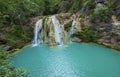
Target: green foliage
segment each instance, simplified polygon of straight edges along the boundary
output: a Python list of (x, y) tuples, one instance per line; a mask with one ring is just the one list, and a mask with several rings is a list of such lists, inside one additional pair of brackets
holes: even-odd
[[(107, 6), (110, 8), (115, 8), (116, 4), (117, 4), (117, 0), (110, 0), (107, 2)], [(118, 3), (119, 3), (119, 2), (118, 1)]]
[(10, 30), (11, 36), (15, 36), (13, 37), (23, 39), (26, 37), (23, 29), (22, 26), (16, 25), (13, 24)]
[(95, 5), (95, 1), (91, 0), (83, 0), (82, 4), (82, 8), (84, 8), (84, 15), (87, 16), (91, 15), (92, 14), (96, 4)]
[(40, 0), (18, 0), (20, 1), (16, 0), (18, 1), (14, 0), (0, 0), (0, 19), (2, 19), (2, 21), (0, 21), (0, 23), (4, 23), (8, 21), (14, 23), (18, 24), (22, 24), (26, 22), (26, 18), (39, 15), (44, 11), (44, 1)]
[(28, 43), (31, 43), (31, 39), (33, 36), (33, 30), (32, 26), (27, 27), (29, 26), (24, 26), (12, 24), (9, 28), (9, 26), (7, 27), (5, 26), (0, 28), (3, 28), (0, 30), (2, 30), (0, 34), (0, 44), (6, 44), (4, 45), (10, 46), (10, 51), (14, 49), (19, 49), (26, 45), (28, 45)]
[(68, 12), (68, 8), (69, 10), (71, 6), (71, 3), (68, 1), (61, 1), (59, 5), (59, 8), (58, 13), (61, 12), (66, 13), (64, 12)]
[(9, 38), (7, 44), (15, 48), (18, 47), (19, 48), (20, 47), (21, 49), (22, 45), (25, 46), (22, 44), (25, 39), (27, 39), (26, 33), (25, 35), (23, 28), (21, 27), (23, 26), (15, 25), (14, 23), (8, 32), (10, 32), (8, 34), (10, 35), (7, 35), (6, 39)]
[[(69, 10), (67, 11), (69, 12), (73, 12), (71, 13), (79, 11), (82, 9), (84, 9), (84, 13), (86, 13), (86, 15), (90, 14), (91, 12), (95, 7), (95, 1), (93, 0), (81, 0), (77, 1), (79, 0), (70, 1), (72, 2), (72, 3)], [(70, 3), (69, 2), (69, 4), (70, 4)]]
[(7, 53), (3, 52), (0, 51), (0, 77), (26, 77), (27, 76), (26, 72), (27, 71), (22, 69), (11, 67), (11, 65), (7, 63)]
[(94, 11), (92, 15), (91, 13), (90, 20), (93, 22), (97, 20), (99, 20), (103, 22), (106, 22), (110, 19), (111, 13), (108, 7), (104, 6), (99, 8), (94, 9)]
[(82, 7), (95, 7), (95, 1), (91, 0), (83, 0), (82, 5)]
[(64, 24), (66, 25), (64, 26), (66, 31), (68, 32), (70, 29), (72, 22), (71, 20), (68, 24)]
[(75, 0), (72, 2), (72, 5), (68, 11), (68, 12), (72, 12), (72, 13), (80, 9), (80, 7), (81, 1)]
[(120, 51), (120, 45), (116, 45), (111, 48), (113, 48)]
[(99, 37), (100, 36), (91, 31), (90, 27), (85, 27), (81, 30), (83, 31), (79, 33), (79, 37), (85, 42), (96, 42)]
[(16, 0), (18, 1), (14, 0), (0, 0), (0, 19), (2, 19), (0, 22), (0, 23), (5, 24), (9, 22), (10, 23), (18, 24), (22, 24), (26, 23), (28, 18), (30, 17), (39, 16), (45, 14), (53, 14), (57, 13), (59, 4), (61, 0), (44, 0), (46, 1), (40, 0)]
[[(111, 8), (115, 8), (116, 3), (117, 4), (116, 0), (109, 0), (105, 2), (107, 2), (106, 5), (108, 7), (103, 7), (94, 9), (95, 7), (95, 0), (0, 0), (0, 20), (1, 18), (0, 24), (5, 24), (9, 22), (9, 23), (22, 24), (26, 23), (28, 18), (31, 17), (42, 15), (48, 15), (58, 13), (59, 11), (66, 12), (76, 12), (83, 8), (84, 8), (86, 15), (91, 15), (91, 20), (92, 20), (102, 17), (103, 21), (107, 20), (109, 12), (108, 6), (111, 10)], [(63, 7), (63, 11), (62, 9)], [(98, 16), (99, 14), (99, 17)]]
[(45, 0), (45, 4), (44, 8), (45, 6), (44, 14), (48, 14), (46, 15), (50, 14), (54, 14), (57, 13), (58, 9), (58, 6), (61, 0)]
[(85, 7), (89, 4), (91, 0), (86, 0), (88, 1), (84, 0), (84, 2), (82, 6)]

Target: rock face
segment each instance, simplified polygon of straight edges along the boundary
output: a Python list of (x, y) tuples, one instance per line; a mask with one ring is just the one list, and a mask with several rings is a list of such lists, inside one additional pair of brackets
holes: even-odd
[[(81, 19), (80, 14), (74, 14), (66, 13), (64, 14), (59, 14), (55, 15), (57, 19), (59, 22), (60, 33), (60, 37), (63, 43), (64, 44), (68, 43), (71, 37), (72, 37), (72, 41), (77, 42), (84, 42), (84, 39), (95, 40), (93, 36), (94, 36), (95, 33), (95, 35), (100, 36), (100, 37), (96, 39), (96, 43), (100, 44), (114, 48), (117, 46), (118, 48), (120, 45), (120, 21), (117, 20), (115, 16), (112, 16), (112, 22), (106, 23), (103, 22), (99, 23), (93, 24), (89, 22), (89, 17), (85, 17), (85, 19)], [(44, 22), (42, 26), (43, 27), (40, 27), (39, 35), (42, 37), (43, 41), (43, 43), (46, 43), (50, 45), (51, 46), (53, 46), (57, 44), (56, 42), (55, 35), (55, 31), (54, 31), (52, 19), (50, 17), (52, 16), (47, 16), (49, 17), (41, 17), (44, 21), (42, 22)], [(74, 26), (72, 35), (70, 35), (71, 28), (72, 26), (72, 22), (75, 21), (75, 25)], [(82, 37), (81, 35), (82, 32)], [(92, 34), (93, 32), (94, 34)], [(91, 28), (88, 28), (89, 27)]]
[(102, 38), (98, 39), (98, 43), (101, 44), (105, 45), (106, 46), (112, 47), (113, 48), (117, 46), (119, 47), (120, 45), (120, 22), (116, 20), (113, 19), (113, 22), (109, 23), (99, 23), (99, 25), (98, 26), (94, 26), (95, 29), (96, 27), (96, 31), (99, 31), (101, 37)]

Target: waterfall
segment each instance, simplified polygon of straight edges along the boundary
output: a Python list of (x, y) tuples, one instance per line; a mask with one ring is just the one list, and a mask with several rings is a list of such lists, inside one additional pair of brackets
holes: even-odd
[(76, 23), (75, 19), (74, 21), (73, 19), (72, 25), (70, 29), (70, 35), (69, 36), (70, 42), (72, 42), (74, 30)]
[(42, 40), (40, 35), (38, 34), (40, 30), (40, 28), (42, 25), (43, 20), (41, 19), (37, 21), (35, 25), (34, 31), (34, 35), (33, 46), (36, 46), (40, 44), (41, 42), (42, 44)]
[(51, 16), (52, 21), (54, 30), (55, 38), (56, 44), (58, 45), (62, 45), (63, 44), (62, 39), (62, 34), (60, 28), (61, 30), (60, 25), (60, 23), (59, 22), (55, 16)]
[[(63, 16), (63, 20), (59, 20), (58, 21), (57, 16), (59, 17), (58, 15), (54, 15), (49, 17), (42, 17), (42, 19), (38, 20), (35, 24), (34, 32), (34, 36), (32, 46), (36, 46), (42, 43), (43, 43), (47, 44), (51, 46), (60, 45), (67, 44), (69, 42), (73, 42), (71, 41), (75, 38), (73, 38), (73, 34), (74, 34), (76, 30), (75, 28), (78, 24), (77, 20), (74, 18), (72, 22), (70, 30), (68, 32), (69, 27), (70, 26), (66, 25), (71, 23), (71, 18), (69, 21), (64, 17)], [(61, 21), (61, 25), (60, 23)], [(78, 26), (77, 28), (79, 28)]]

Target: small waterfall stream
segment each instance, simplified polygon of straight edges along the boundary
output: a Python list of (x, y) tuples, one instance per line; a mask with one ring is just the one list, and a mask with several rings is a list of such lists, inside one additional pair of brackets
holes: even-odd
[(37, 21), (35, 25), (34, 31), (34, 35), (33, 46), (37, 46), (38, 44), (42, 43), (42, 41), (41, 36), (38, 36), (38, 34), (40, 30), (40, 28), (42, 25), (43, 20), (41, 19)]
[(70, 33), (68, 34), (70, 34), (69, 37), (71, 43), (72, 41), (74, 32), (75, 24), (76, 26), (76, 22), (77, 21), (73, 20), (72, 25), (70, 29)]
[(52, 21), (54, 30), (55, 36), (55, 40), (57, 45), (62, 45), (63, 44), (62, 39), (61, 33), (62, 35), (60, 28), (61, 30), (60, 26), (60, 23), (59, 22), (55, 16), (51, 16)]

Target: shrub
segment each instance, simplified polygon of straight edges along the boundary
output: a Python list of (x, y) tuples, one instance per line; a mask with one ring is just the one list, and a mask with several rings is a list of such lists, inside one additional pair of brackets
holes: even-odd
[(17, 24), (22, 24), (26, 22), (26, 18), (34, 16), (41, 15), (43, 13), (44, 9), (44, 1), (42, 0), (18, 0), (20, 1), (16, 0), (18, 1), (14, 0), (0, 0), (0, 19), (3, 21), (0, 21), (0, 23), (4, 23), (2, 24), (9, 22), (10, 23), (11, 22)]
[(72, 3), (70, 9), (67, 11), (71, 13), (75, 12), (80, 9), (80, 5), (81, 1), (76, 0), (72, 1)]
[(0, 50), (0, 77), (26, 77), (27, 75), (26, 70), (21, 69), (17, 68), (11, 67), (10, 62), (8, 65), (7, 60), (7, 54), (5, 52), (1, 52)]
[(111, 48), (113, 48), (119, 51), (120, 51), (120, 45), (116, 45)]
[(100, 20), (102, 22), (106, 22), (110, 19), (111, 13), (108, 7), (104, 6), (103, 7), (97, 8), (94, 9), (93, 14), (91, 14), (90, 18), (91, 22), (93, 22), (97, 20)]
[(45, 6), (44, 14), (47, 14), (48, 15), (57, 13), (58, 9), (58, 6), (61, 0), (45, 0), (45, 4), (44, 8)]
[(80, 33), (79, 34), (79, 38), (80, 38), (85, 42), (97, 42), (97, 40), (99, 37), (99, 35), (91, 31), (90, 27), (84, 27)]

